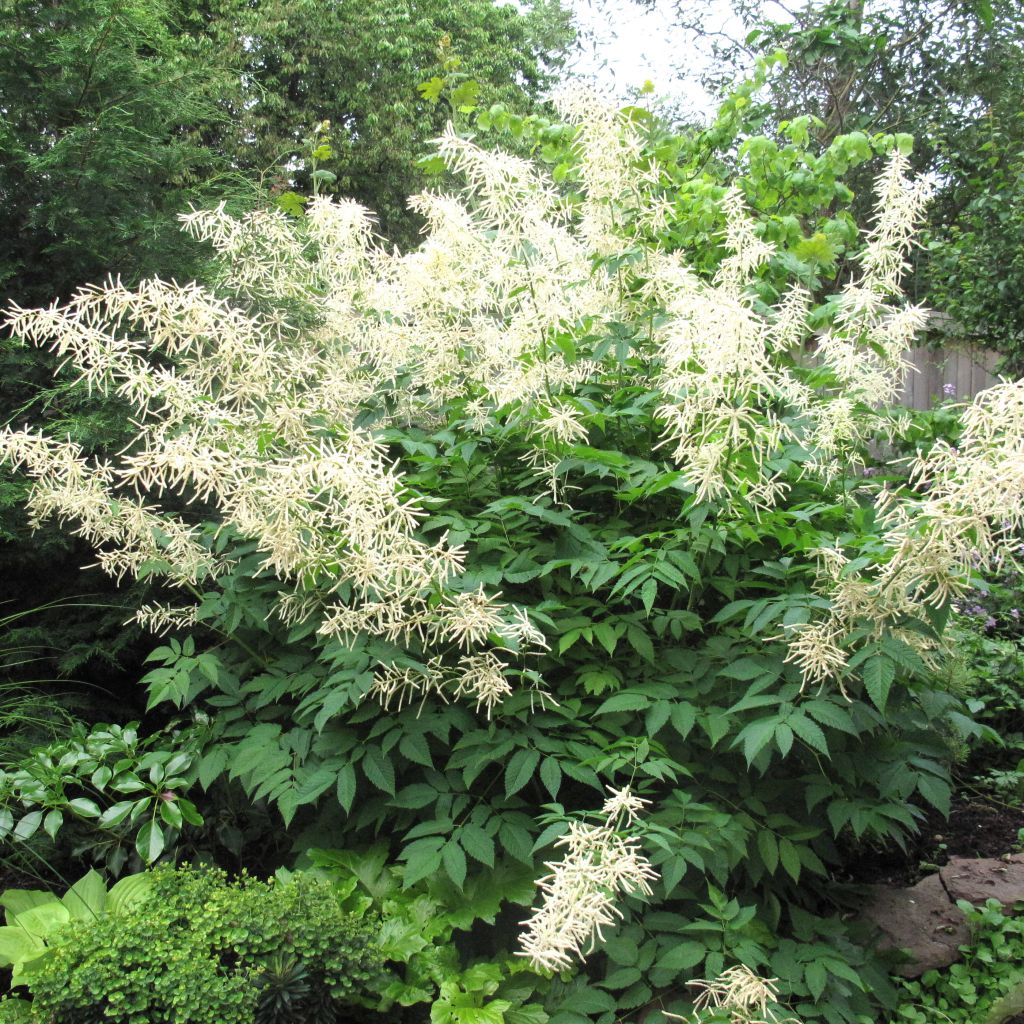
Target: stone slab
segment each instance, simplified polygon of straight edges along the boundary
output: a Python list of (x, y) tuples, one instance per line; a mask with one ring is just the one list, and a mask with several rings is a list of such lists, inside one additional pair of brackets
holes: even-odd
[(939, 874), (928, 876), (911, 888), (870, 886), (870, 895), (862, 916), (878, 927), (882, 934), (879, 949), (905, 949), (913, 959), (897, 967), (895, 971), (905, 977), (914, 978), (931, 969), (939, 969), (950, 965), (959, 958), (958, 946), (969, 942), (970, 934), (964, 915), (951, 901)]

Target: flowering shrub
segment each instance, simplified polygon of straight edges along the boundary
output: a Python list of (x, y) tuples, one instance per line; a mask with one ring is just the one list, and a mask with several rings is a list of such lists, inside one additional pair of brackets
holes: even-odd
[[(10, 328), (61, 353), (90, 386), (114, 391), (138, 409), (138, 436), (116, 464), (93, 464), (70, 443), (9, 429), (0, 448), (33, 477), (32, 514), (58, 517), (93, 542), (107, 572), (164, 580), (168, 595), (139, 614), (152, 629), (194, 634), (153, 651), (149, 701), (199, 713), (187, 744), (199, 752), (183, 778), (204, 787), (225, 776), (272, 803), (302, 842), (357, 847), (386, 835), (407, 887), (443, 872), (455, 890), (504, 876), (515, 862), (540, 877), (538, 859), (557, 846), (522, 948), (537, 970), (565, 969), (600, 943), (605, 956), (547, 986), (545, 1014), (564, 1024), (656, 1006), (692, 1013), (684, 983), (702, 976), (708, 993), (730, 965), (743, 964), (774, 980), (752, 1013), (833, 1022), (864, 1021), (889, 990), (883, 973), (849, 942), (828, 876), (847, 838), (898, 840), (915, 827), (919, 802), (947, 806), (949, 737), (976, 728), (935, 678), (947, 610), (1022, 518), (1024, 387), (1003, 383), (966, 408), (956, 450), (940, 439), (920, 450), (904, 483), (863, 475), (869, 439), (903, 429), (883, 406), (897, 394), (922, 311), (901, 301), (899, 279), (927, 191), (895, 148), (878, 180), (878, 209), (854, 275), (815, 317), (829, 317), (813, 367), (803, 354), (813, 296), (798, 283), (767, 303), (756, 283), (787, 271), (735, 189), (725, 194), (721, 259), (699, 273), (672, 241), (687, 200), (648, 152), (630, 119), (579, 93), (564, 99), (579, 185), (556, 186), (530, 162), (484, 150), (449, 130), (438, 152), (465, 184), (459, 194), (423, 194), (410, 201), (428, 224), (421, 246), (403, 255), (377, 245), (368, 211), (318, 196), (298, 223), (276, 210), (235, 220), (222, 209), (190, 213), (184, 227), (224, 256), (222, 293), (154, 280), (133, 291), (115, 282), (81, 291), (64, 307), (9, 313)], [(163, 849), (162, 824), (153, 817), (146, 840)], [(604, 803), (603, 825), (585, 818)]]

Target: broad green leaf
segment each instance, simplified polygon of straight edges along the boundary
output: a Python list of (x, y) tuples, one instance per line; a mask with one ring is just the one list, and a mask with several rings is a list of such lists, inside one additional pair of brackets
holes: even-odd
[(805, 981), (810, 992), (815, 1002), (819, 1001), (824, 991), (827, 981), (827, 972), (824, 966), (819, 962), (816, 961), (808, 964), (805, 969)]
[(376, 746), (370, 746), (366, 748), (361, 765), (366, 778), (377, 788), (393, 796), (395, 795), (395, 776), (394, 767), (389, 757)]
[(9, 889), (0, 894), (0, 903), (6, 910), (6, 920), (10, 924), (17, 915), (34, 907), (53, 902), (58, 898), (54, 893), (36, 890)]
[(418, 881), (436, 873), (441, 866), (442, 848), (446, 843), (443, 837), (433, 836), (415, 841), (404, 849), (399, 858), (405, 860), (403, 875), (403, 887), (407, 889)]
[(43, 821), (43, 829), (52, 839), (55, 838), (63, 823), (63, 815), (61, 811), (54, 809), (47, 813)]
[(466, 824), (458, 831), (458, 839), (466, 853), (482, 863), (490, 867), (494, 867), (495, 846), (493, 838), (478, 826), (471, 824)]
[(47, 902), (31, 907), (17, 914), (13, 919), (12, 924), (34, 936), (44, 940), (59, 928), (71, 921), (71, 913), (65, 905), (53, 897)]
[(43, 818), (43, 813), (39, 811), (30, 812), (20, 819), (14, 829), (12, 838), (17, 841), (24, 841), (30, 838), (38, 830)]
[(456, 886), (461, 890), (466, 879), (467, 865), (465, 853), (454, 839), (447, 842), (442, 851), (442, 862), (448, 875)]
[(825, 735), (820, 727), (812, 720), (798, 712), (787, 718), (786, 723), (797, 736), (818, 752), (827, 757), (830, 756)]
[(15, 926), (0, 927), (0, 966), (8, 967), (39, 954), (46, 948), (42, 940), (23, 928)]
[(683, 971), (690, 969), (703, 961), (707, 953), (707, 949), (702, 943), (693, 941), (681, 941), (669, 948), (657, 961), (658, 968), (666, 970)]
[(106, 908), (108, 913), (115, 914), (130, 909), (143, 903), (148, 897), (153, 887), (152, 876), (147, 872), (142, 872), (126, 876), (114, 884), (110, 889), (107, 895)]
[(544, 758), (540, 766), (540, 777), (542, 782), (552, 799), (556, 799), (560, 788), (562, 776), (561, 768), (557, 759), (549, 756)]
[(505, 775), (505, 786), (506, 796), (511, 796), (523, 789), (532, 779), (539, 763), (541, 754), (537, 751), (532, 749), (519, 749), (511, 758), (506, 768)]
[(165, 845), (165, 837), (162, 827), (152, 819), (148, 819), (141, 828), (136, 838), (135, 847), (144, 864), (151, 864), (157, 860), (163, 852)]
[(779, 860), (779, 848), (774, 834), (766, 828), (761, 828), (757, 834), (757, 847), (762, 860), (769, 874), (774, 874), (778, 866)]
[(776, 719), (770, 718), (753, 722), (746, 726), (737, 737), (737, 742), (742, 741), (744, 754), (748, 767), (773, 737), (777, 723)]
[(337, 785), (337, 800), (346, 813), (350, 813), (355, 798), (357, 786), (356, 773), (354, 767), (351, 763), (347, 763), (338, 770)]
[(799, 881), (802, 864), (796, 848), (792, 842), (786, 838), (778, 839), (779, 859), (783, 868), (795, 882)]
[(884, 714), (889, 693), (895, 677), (896, 667), (893, 661), (885, 655), (878, 655), (863, 662), (863, 676), (866, 692), (879, 711)]
[(111, 828), (119, 824), (127, 818), (134, 805), (134, 801), (121, 801), (110, 806), (102, 813), (97, 823), (102, 828)]
[(104, 914), (107, 897), (107, 889), (102, 877), (95, 870), (91, 870), (69, 889), (62, 899), (74, 919), (93, 920)]
[(949, 816), (951, 797), (951, 787), (945, 782), (930, 775), (919, 775), (916, 787), (923, 798), (945, 816)]
[(639, 711), (647, 709), (651, 702), (649, 697), (644, 694), (626, 692), (612, 695), (602, 703), (594, 713), (598, 715), (628, 711)]

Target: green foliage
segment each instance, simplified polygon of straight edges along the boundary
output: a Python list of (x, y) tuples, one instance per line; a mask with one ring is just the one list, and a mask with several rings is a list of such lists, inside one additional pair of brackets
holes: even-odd
[[(236, 71), (209, 39), (182, 31), (179, 6), (172, 0), (70, 0), (56, 4), (22, 0), (0, 2), (0, 48), (7, 55), (0, 72), (0, 305), (28, 305), (67, 294), (84, 280), (101, 280), (110, 275), (132, 280), (159, 273), (185, 280), (201, 274), (208, 258), (199, 246), (183, 245), (175, 216), (194, 204), (253, 195), (254, 189), (240, 180), (224, 154), (208, 143), (229, 115), (222, 102), (236, 87)], [(92, 451), (117, 448), (126, 438), (124, 408), (61, 382), (56, 387), (48, 380), (58, 362), (5, 337), (0, 338), (0, 422), (39, 416)], [(22, 511), (24, 488), (4, 474), (0, 482), (0, 537), (4, 542), (0, 598), (21, 609), (73, 596), (111, 592), (95, 574), (81, 571), (88, 549), (64, 531), (46, 530), (34, 537)], [(93, 681), (107, 683), (112, 668), (131, 658), (138, 631), (124, 626), (133, 597), (123, 595), (58, 613), (42, 610), (34, 621), (50, 647), (49, 658), (61, 675), (77, 672), (88, 661)]]
[(891, 1024), (933, 1024), (938, 1020), (950, 1024), (1006, 1024), (1024, 1009), (1024, 919), (1005, 912), (996, 900), (989, 900), (984, 907), (974, 907), (963, 901), (957, 902), (972, 927), (972, 942), (960, 948), (964, 959), (941, 971), (929, 970), (918, 980), (900, 982), (900, 1005), (896, 1014), (886, 1020)]
[(145, 900), (151, 889), (151, 877), (143, 874), (126, 876), (108, 890), (102, 878), (97, 872), (90, 870), (61, 897), (45, 891), (9, 889), (0, 894), (0, 903), (6, 911), (6, 925), (0, 929), (0, 965), (12, 968), (11, 985), (16, 987), (31, 983), (31, 978), (47, 961), (52, 952), (64, 942), (64, 932), (75, 923), (92, 924), (108, 914), (117, 915)]
[(214, 869), (160, 868), (150, 874), (146, 896), (93, 919), (69, 920), (52, 938), (45, 956), (34, 963), (32, 973), (14, 984), (28, 986), (32, 1005), (2, 1019), (88, 1024), (98, 1017), (119, 1024), (150, 1024), (163, 1019), (188, 1024), (317, 1024), (335, 1021), (341, 1007), (363, 1004), (379, 982), (383, 957), (374, 944), (374, 922), (342, 911), (334, 888), (310, 876), (296, 875), (287, 883), (267, 883), (244, 877), (233, 881)]
[[(651, 456), (651, 411), (641, 390), (610, 385), (582, 396), (594, 426), (589, 445), (566, 448), (561, 467), (575, 491), (571, 508), (519, 497), (530, 485), (517, 428), (498, 429), (469, 443), (445, 429), (395, 431), (388, 437), (413, 489), (431, 498), (425, 535), (445, 530), (473, 539), (466, 586), (495, 586), (544, 626), (551, 650), (537, 666), (558, 705), (530, 694), (531, 671), (489, 722), (431, 697), (390, 713), (364, 700), (374, 664), (395, 655), (380, 639), (319, 640), (307, 625), (289, 632), (267, 615), (279, 583), (243, 561), (204, 600), (201, 619), (245, 642), (209, 653), (217, 668), (201, 669), (183, 645), (155, 653), (162, 666), (149, 679), (151, 701), (207, 705), (214, 718), (197, 774), (203, 785), (226, 774), (314, 837), (355, 845), (387, 830), (407, 888), (443, 873), (450, 887), (449, 913), (459, 905), (459, 888), (488, 886), (501, 893), (501, 874), (519, 862), (535, 874), (570, 811), (599, 804), (604, 786), (629, 780), (656, 802), (647, 839), (662, 876), (654, 908), (632, 903), (627, 919), (605, 945), (606, 964), (564, 996), (566, 1007), (606, 1004), (610, 992), (620, 1010), (666, 999), (690, 976), (712, 976), (736, 958), (780, 978), (783, 994), (806, 1020), (854, 1021), (886, 994), (887, 981), (849, 942), (839, 921), (816, 915), (821, 900), (835, 891), (828, 874), (849, 838), (897, 842), (915, 826), (916, 802), (949, 808), (948, 732), (972, 729), (957, 698), (937, 689), (909, 647), (891, 638), (865, 648), (850, 698), (804, 691), (780, 641), (765, 640), (824, 604), (813, 588), (813, 568), (798, 556), (861, 529), (870, 544), (868, 501), (877, 484), (866, 478), (833, 495), (793, 465), (793, 504), (755, 520), (727, 515), (687, 498), (676, 470)], [(547, 1009), (559, 1013), (557, 985)]]
[(0, 775), (0, 836), (15, 843), (26, 843), (42, 832), (54, 840), (68, 822), (88, 824), (90, 833), (85, 845), (95, 861), (102, 859), (115, 874), (122, 870), (132, 845), (142, 865), (157, 861), (185, 824), (202, 825), (202, 817), (183, 793), (194, 777), (195, 737), (174, 728), (141, 740), (136, 726), (99, 726), (89, 729), (77, 724), (66, 738), (40, 748)]
[[(84, 282), (118, 276), (129, 282), (156, 275), (181, 281), (211, 276), (203, 247), (184, 244), (175, 217), (191, 205), (208, 206), (222, 200), (240, 211), (273, 200), (294, 215), (302, 211), (303, 193), (338, 188), (360, 197), (381, 212), (381, 227), (396, 238), (414, 239), (417, 228), (404, 204), (418, 155), (444, 122), (447, 110), (418, 98), (416, 87), (424, 75), (461, 60), (483, 96), (526, 110), (532, 108), (571, 37), (567, 14), (555, 0), (540, 0), (529, 8), (478, 2), (416, 4), (414, 10), (391, 3), (322, 2), (147, 0), (68, 0), (55, 5), (28, 0), (3, 0), (0, 4), (0, 47), (9, 57), (0, 68), (0, 307), (48, 302)], [(0, 577), (0, 600), (33, 607), (70, 594), (93, 594), (118, 608), (37, 617), (60, 674), (84, 670), (90, 681), (107, 684), (138, 658), (138, 630), (123, 624), (142, 600), (140, 589), (114, 597), (98, 574), (81, 570), (89, 549), (62, 530), (32, 531), (23, 513), (24, 486), (0, 475), (0, 539), (7, 542)], [(96, 454), (119, 449), (127, 439), (125, 408), (69, 385), (43, 386), (57, 362), (4, 337), (0, 341), (0, 421), (41, 419)], [(310, 151), (304, 137), (315, 125), (323, 136)]]
[(189, 275), (197, 251), (180, 245), (173, 216), (203, 194), (202, 185), (227, 166), (203, 138), (226, 115), (217, 102), (230, 83), (230, 68), (209, 42), (181, 33), (172, 4), (159, 1), (69, 0), (56, 6), (27, 0), (5, 0), (0, 7), (0, 44), (9, 57), (0, 70), (0, 106), (4, 110), (0, 140), (0, 301), (41, 302), (86, 279), (122, 273), (134, 279), (156, 272)]
[[(1011, 95), (1003, 95), (964, 146), (949, 155), (957, 164), (956, 189), (952, 189), (942, 221), (937, 216), (929, 250), (931, 261), (929, 279), (931, 300), (953, 318), (960, 332), (976, 343), (998, 350), (1004, 357), (1002, 372), (1017, 374), (1024, 368), (1024, 256), (1024, 115), (1019, 108), (1019, 83)], [(1003, 66), (1017, 70), (1020, 60), (1007, 58)]]
[[(481, 103), (504, 102), (525, 113), (538, 103), (573, 36), (568, 13), (557, 0), (541, 0), (520, 6), (482, 0), (454, 3), (448, 0), (411, 4), (386, 0), (306, 0), (285, 4), (272, 0), (219, 0), (196, 8), (193, 24), (244, 69), (242, 95), (230, 98), (235, 124), (220, 138), (221, 149), (242, 167), (265, 172), (299, 149), (304, 127), (328, 121), (336, 160), (328, 170), (336, 179), (330, 186), (375, 210), (382, 231), (395, 241), (413, 242), (417, 231), (404, 200), (419, 187), (415, 164), (454, 109), (431, 90), (416, 89), (425, 79), (443, 81), (459, 66), (459, 73), (475, 83)], [(290, 184), (301, 192), (312, 191), (311, 168), (305, 167)], [(470, 98), (466, 86), (453, 103), (456, 107)]]
[[(653, 111), (636, 105), (625, 111), (644, 142), (636, 164), (654, 169), (668, 180), (665, 197), (673, 213), (657, 241), (669, 250), (685, 250), (697, 269), (710, 274), (727, 254), (722, 240), (725, 217), (720, 201), (730, 185), (740, 189), (749, 214), (757, 221), (757, 236), (777, 247), (770, 261), (753, 283), (764, 304), (773, 304), (794, 280), (810, 290), (817, 302), (809, 320), (814, 328), (824, 325), (834, 313), (835, 287), (846, 278), (859, 242), (858, 227), (868, 189), (859, 197), (849, 186), (850, 177), (874, 167), (873, 158), (897, 148), (906, 151), (913, 143), (908, 135), (856, 130), (835, 136), (823, 147), (815, 136), (821, 120), (805, 112), (779, 122), (762, 94), (786, 60), (784, 53), (770, 51), (757, 62), (752, 74), (729, 88), (710, 126), (677, 129)], [(539, 114), (527, 116), (497, 103), (476, 113), (473, 127), (533, 151), (572, 196), (580, 187), (580, 155), (574, 127)]]
[(965, 768), (973, 784), (1004, 800), (1017, 802), (1024, 797), (1024, 700), (1019, 683), (1024, 671), (1024, 610), (1021, 606), (1019, 552), (1008, 547), (1002, 556), (1003, 572), (977, 580), (975, 588), (959, 602), (951, 626), (955, 655), (949, 663), (949, 684), (967, 695), (972, 714), (986, 728), (965, 753)]
[[(753, 131), (783, 138), (787, 121), (810, 115), (811, 133), (819, 151), (830, 147), (838, 136), (901, 132), (916, 138), (915, 167), (936, 172), (941, 187), (930, 212), (926, 251), (916, 257), (914, 290), (922, 300), (953, 317), (957, 334), (1004, 353), (1009, 372), (1021, 370), (1024, 321), (1021, 308), (1024, 226), (1021, 155), (1024, 131), (1020, 102), (1024, 48), (1024, 17), (1016, 0), (968, 1), (918, 0), (806, 3), (789, 8), (784, 19), (772, 5), (755, 0), (733, 0), (731, 6), (746, 29), (746, 39), (715, 46), (706, 84), (729, 85), (754, 54), (764, 58), (783, 50), (788, 61), (745, 109)], [(707, 42), (703, 5), (676, 0), (679, 21)], [(855, 173), (848, 183), (858, 194), (858, 215), (867, 209), (867, 181)]]
[[(531, 361), (558, 351), (569, 362), (601, 367), (549, 401), (573, 410), (586, 440), (537, 437), (534, 408), (523, 399), (483, 412), (473, 385), (446, 389), (439, 403), (395, 413), (406, 380), (368, 394), (357, 418), (401, 474), (403, 500), (423, 511), (416, 537), (466, 545), (465, 571), (429, 589), (429, 600), (496, 591), (545, 635), (546, 650), (530, 660), (512, 644), (500, 649), (504, 671), (519, 686), (487, 715), (428, 687), (397, 708), (367, 698), (380, 671), (457, 660), (457, 645), (428, 644), (414, 631), (322, 631), (327, 612), (314, 599), (289, 626), (273, 610), (286, 584), (267, 567), (267, 553), (223, 523), (210, 522), (203, 539), (221, 556), (221, 575), (199, 580), (196, 636), (172, 639), (152, 653), (147, 685), (150, 710), (190, 710), (200, 722), (147, 751), (124, 751), (115, 777), (142, 784), (143, 851), (160, 853), (182, 800), (162, 800), (167, 775), (206, 788), (226, 780), (274, 807), (300, 847), (364, 848), (382, 838), (406, 896), (422, 884), (440, 908), (436, 932), (420, 923), (424, 961), (409, 959), (395, 1001), (433, 998), (421, 975), (439, 986), (439, 1024), (540, 1021), (540, 1011), (518, 1012), (505, 967), (471, 965), (472, 981), (436, 976), (433, 945), (448, 940), (462, 906), (468, 923), (512, 910), (522, 876), (537, 878), (570, 823), (601, 804), (607, 787), (630, 785), (652, 803), (642, 835), (645, 853), (661, 873), (652, 900), (631, 896), (586, 971), (551, 980), (542, 1003), (553, 1024), (605, 1023), (652, 1007), (687, 1012), (686, 983), (739, 962), (778, 979), (780, 997), (803, 1021), (860, 1024), (894, 999), (887, 977), (842, 922), (832, 875), (851, 839), (898, 843), (914, 830), (925, 805), (949, 810), (951, 749), (979, 729), (915, 649), (914, 638), (939, 640), (948, 608), (925, 606), (884, 626), (867, 615), (839, 639), (851, 670), (838, 688), (808, 684), (791, 658), (786, 632), (828, 612), (817, 560), (821, 550), (842, 551), (851, 574), (889, 561), (875, 502), (881, 483), (860, 473), (867, 446), (856, 432), (829, 452), (829, 472), (817, 465), (811, 411), (758, 392), (728, 447), (729, 494), (709, 498), (665, 451), (655, 330), (669, 312), (643, 300), (648, 249), (694, 249), (696, 272), (709, 279), (726, 255), (719, 204), (731, 169), (726, 155), (704, 171), (719, 144), (727, 149), (739, 131), (727, 107), (716, 132), (673, 139), (640, 110), (627, 114), (650, 132), (643, 146), (669, 175), (665, 228), (638, 234), (624, 253), (594, 259), (593, 273), (615, 283), (626, 322), (595, 317), (551, 323)], [(791, 145), (751, 139), (741, 156), (741, 189), (755, 199), (756, 230), (780, 248), (751, 281), (759, 304), (774, 304), (793, 279), (820, 293), (837, 271), (834, 254), (855, 241), (837, 174), (901, 139), (841, 136), (823, 157), (810, 155), (806, 123), (793, 122)], [(572, 129), (486, 110), (490, 123), (537, 139), (573, 205), (582, 191)], [(298, 592), (348, 607), (366, 599), (351, 580), (316, 565), (297, 580)], [(806, 366), (802, 351), (772, 353), (808, 394), (842, 394), (843, 380), (827, 367)], [(778, 502), (756, 503), (762, 469), (753, 440), (774, 423), (765, 406), (787, 427), (767, 469), (784, 489)], [(261, 419), (252, 446), (268, 463), (291, 444)], [(342, 438), (346, 428), (318, 415), (300, 444), (310, 449)], [(818, 294), (817, 321), (831, 319), (836, 305)], [(873, 408), (851, 398), (852, 414), (875, 423)], [(272, 969), (283, 987), (297, 978), (283, 961)], [(537, 472), (538, 456), (551, 467), (555, 496)], [(327, 538), (340, 554), (349, 540), (339, 528)], [(916, 500), (909, 484), (896, 482), (899, 497)], [(158, 771), (146, 786), (140, 767)]]
[(502, 952), (493, 930), (480, 925), (494, 925), (507, 902), (526, 907), (535, 894), (531, 869), (523, 864), (511, 864), (488, 877), (481, 876), (459, 887), (441, 873), (409, 883), (407, 869), (389, 862), (388, 844), (378, 844), (361, 852), (309, 849), (299, 858), (301, 863), (348, 893), (341, 906), (356, 911), (371, 905), (383, 921), (376, 942), (388, 968), (374, 1009), (391, 1016), (407, 1008), (429, 1003), (433, 1024), (546, 1024), (548, 1015), (539, 1003), (551, 985), (527, 968), (525, 962)]

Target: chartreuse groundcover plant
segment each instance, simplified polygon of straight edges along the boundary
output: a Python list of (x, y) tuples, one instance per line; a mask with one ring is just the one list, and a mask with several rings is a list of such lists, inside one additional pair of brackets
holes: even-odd
[(99, 1019), (126, 1024), (148, 1024), (173, 1020), (218, 1024), (332, 1024), (343, 1008), (370, 1004), (384, 981), (383, 954), (374, 941), (378, 929), (371, 916), (342, 909), (336, 888), (309, 874), (298, 874), (278, 884), (245, 877), (230, 882), (219, 870), (163, 866), (149, 872), (124, 877), (107, 892), (100, 876), (92, 871), (59, 900), (44, 891), (8, 890), (0, 898), (8, 913), (8, 926), (0, 931), (0, 957), (13, 966), (12, 988), (31, 994), (31, 1001), (18, 997), (0, 1002), (0, 1020), (88, 1024)]
[[(188, 717), (147, 742), (147, 758), (184, 753), (166, 790), (121, 758), (110, 775), (56, 769), (42, 781), (5, 776), (3, 794), (16, 839), (89, 790), (88, 821), (140, 839), (145, 861), (169, 851), (214, 783), (231, 782), (278, 810), (298, 849), (366, 850), (381, 839), (405, 894), (423, 888), (455, 927), (460, 961), (479, 973), (472, 992), (433, 974), (460, 1024), (599, 1024), (660, 1010), (699, 1020), (870, 1022), (896, 998), (885, 971), (850, 930), (831, 872), (858, 843), (901, 839), (915, 828), (922, 803), (948, 807), (950, 749), (977, 728), (940, 679), (949, 606), (1024, 517), (1024, 385), (1001, 383), (965, 408), (956, 449), (939, 439), (921, 447), (901, 479), (863, 475), (870, 439), (898, 435), (906, 423), (890, 411), (925, 312), (903, 301), (899, 285), (929, 182), (911, 180), (897, 140), (877, 180), (877, 209), (851, 275), (828, 297), (786, 280), (790, 268), (733, 188), (716, 191), (724, 225), (713, 255), (686, 252), (680, 233), (692, 194), (645, 144), (645, 121), (577, 91), (561, 98), (572, 168), (556, 185), (539, 167), (446, 131), (437, 150), (461, 186), (410, 200), (427, 225), (421, 245), (403, 254), (377, 243), (371, 214), (354, 203), (315, 196), (300, 219), (267, 210), (237, 220), (222, 209), (193, 211), (183, 226), (220, 252), (224, 275), (215, 290), (153, 279), (132, 290), (115, 281), (79, 291), (66, 305), (8, 313), (16, 334), (54, 348), (89, 386), (116, 394), (136, 408), (138, 436), (114, 463), (90, 461), (72, 444), (23, 429), (6, 430), (0, 449), (34, 479), (29, 506), (37, 520), (55, 516), (95, 544), (101, 566), (116, 576), (146, 576), (163, 590), (139, 618), (171, 638), (153, 652), (148, 701)], [(522, 909), (523, 878), (539, 882), (533, 912)], [(815, 359), (804, 353), (812, 316), (819, 333)]]

